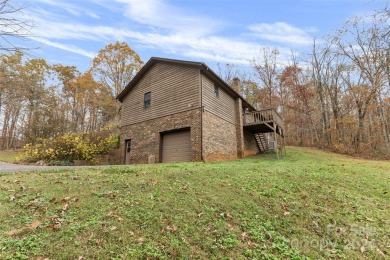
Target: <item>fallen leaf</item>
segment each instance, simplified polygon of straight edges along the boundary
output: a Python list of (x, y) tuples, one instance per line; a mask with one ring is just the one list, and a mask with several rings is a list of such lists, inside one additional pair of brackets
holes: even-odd
[(109, 211), (107, 214), (108, 216), (116, 218), (120, 221), (124, 220), (122, 219), (124, 218), (120, 215), (112, 211)]
[(37, 228), (40, 225), (41, 221), (37, 220), (35, 221), (29, 225), (18, 229), (14, 229), (5, 233), (4, 235), (7, 236), (11, 236), (15, 234), (16, 234), (26, 231), (30, 231)]
[(385, 258), (386, 258), (385, 254), (379, 249), (377, 248), (376, 250), (378, 254)]
[(282, 209), (286, 210), (284, 211), (289, 211), (289, 209), (287, 205), (288, 204), (282, 203), (281, 205)]
[(144, 241), (145, 240), (141, 237), (138, 238), (134, 241), (137, 243), (143, 243)]
[(69, 209), (69, 204), (67, 203), (65, 204), (64, 205), (62, 209), (64, 211), (70, 210)]
[(249, 240), (247, 243), (248, 247), (252, 249), (253, 248), (257, 245)]
[(177, 231), (177, 227), (174, 225), (172, 226), (167, 226), (165, 229), (170, 232), (173, 233), (175, 233)]
[(62, 227), (61, 223), (56, 223), (56, 224), (48, 226), (49, 227), (45, 227), (49, 230), (57, 230), (61, 228)]
[(365, 216), (365, 220), (370, 221), (370, 222), (374, 221), (374, 219), (366, 217)]
[(28, 228), (31, 230), (36, 228), (40, 225), (41, 221), (37, 220), (35, 221), (31, 224), (30, 224)]
[(17, 198), (13, 195), (11, 195), (10, 197), (9, 195), (9, 200), (12, 201), (13, 201)]
[(200, 218), (206, 213), (202, 212), (197, 215), (198, 217), (199, 218)]
[(61, 203), (67, 203), (69, 199), (69, 197), (66, 197), (61, 199)]
[(162, 218), (162, 213), (160, 216), (160, 220), (162, 220), (162, 222), (166, 223), (168, 226), (172, 221), (172, 219), (166, 218)]
[(366, 251), (365, 247), (363, 246), (360, 247), (360, 252), (363, 253)]

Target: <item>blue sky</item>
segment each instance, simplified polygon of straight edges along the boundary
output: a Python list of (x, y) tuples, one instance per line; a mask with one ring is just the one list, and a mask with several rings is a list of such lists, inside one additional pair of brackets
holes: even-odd
[(43, 58), (53, 64), (76, 65), (82, 72), (87, 69), (96, 53), (106, 45), (116, 41), (126, 41), (141, 57), (145, 62), (152, 56), (198, 61), (202, 61), (214, 68), (217, 62), (247, 66), (250, 60), (259, 54), (259, 50), (264, 47), (277, 47), (281, 54), (282, 59), (288, 59), (292, 48), (301, 55), (309, 51), (314, 37), (319, 38), (340, 27), (346, 19), (352, 16), (366, 14), (384, 7), (388, 1), (383, 0), (233, 0), (67, 0), (17, 0), (24, 7), (23, 16), (34, 20), (35, 26), (32, 30), (32, 40), (22, 42), (27, 47), (37, 48), (29, 51), (33, 57)]

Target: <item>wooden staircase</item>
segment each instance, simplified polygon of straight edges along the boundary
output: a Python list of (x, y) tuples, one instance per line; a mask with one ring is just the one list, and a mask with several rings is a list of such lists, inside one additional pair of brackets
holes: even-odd
[[(271, 150), (275, 150), (278, 160), (279, 156), (284, 149), (284, 123), (283, 119), (275, 109), (270, 108), (266, 109), (257, 111), (250, 111), (243, 113), (243, 124), (244, 130), (253, 134), (256, 140), (257, 145), (261, 153), (267, 152)], [(266, 138), (268, 133), (273, 142), (268, 143)]]
[(254, 134), (254, 136), (256, 140), (256, 142), (261, 153), (262, 151), (263, 153), (269, 150), (268, 144), (263, 133), (258, 133)]

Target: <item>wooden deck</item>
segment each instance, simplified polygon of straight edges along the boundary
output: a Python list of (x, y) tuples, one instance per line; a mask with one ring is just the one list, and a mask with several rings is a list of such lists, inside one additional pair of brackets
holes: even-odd
[(279, 134), (283, 135), (284, 126), (284, 122), (281, 116), (277, 113), (275, 109), (271, 108), (269, 109), (261, 110), (252, 112), (244, 113), (243, 118), (243, 123), (244, 129), (249, 131), (252, 133), (262, 133), (275, 132), (275, 131)]
[[(285, 154), (284, 129), (284, 122), (282, 117), (277, 113), (275, 109), (271, 108), (263, 110), (250, 112), (243, 114), (243, 126), (245, 130), (251, 132), (254, 136), (258, 146), (260, 152), (266, 152), (271, 149), (276, 151), (277, 157), (279, 160), (279, 154), (283, 156), (283, 150)], [(268, 145), (272, 144), (273, 149)]]

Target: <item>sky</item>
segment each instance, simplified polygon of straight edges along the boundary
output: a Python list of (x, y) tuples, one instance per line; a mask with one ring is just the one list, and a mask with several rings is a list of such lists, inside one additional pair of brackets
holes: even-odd
[(214, 0), (14, 0), (24, 7), (18, 18), (34, 20), (34, 26), (30, 32), (30, 40), (20, 42), (24, 47), (28, 47), (30, 56), (36, 58), (43, 58), (52, 64), (75, 65), (81, 71), (86, 71), (99, 50), (108, 44), (117, 41), (124, 41), (139, 54), (144, 63), (151, 57), (160, 57), (204, 62), (214, 69), (219, 64), (234, 64), (240, 66), (249, 66), (251, 60), (258, 56), (262, 47), (278, 48), (281, 59), (288, 60), (293, 49), (299, 57), (309, 52), (314, 38), (319, 39), (341, 27), (348, 18), (358, 15), (365, 15), (376, 10), (383, 9), (389, 0)]

